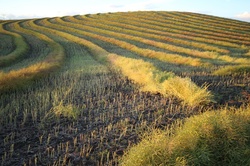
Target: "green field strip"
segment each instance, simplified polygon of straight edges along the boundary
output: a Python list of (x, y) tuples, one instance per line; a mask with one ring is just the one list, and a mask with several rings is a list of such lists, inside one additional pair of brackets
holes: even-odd
[[(249, 65), (249, 61), (250, 62), (248, 57), (247, 57), (249, 53), (246, 54), (242, 57), (244, 58), (238, 58), (243, 56), (241, 56), (241, 55), (237, 57), (237, 54), (235, 54), (231, 56), (225, 56), (225, 55), (218, 57), (221, 59), (219, 60), (224, 60), (230, 63), (228, 65), (231, 63), (235, 63), (240, 65), (242, 64)], [(248, 47), (242, 47), (246, 52), (247, 48)], [(148, 15), (150, 15), (148, 11), (147, 13)], [(146, 17), (144, 14), (143, 17)], [(245, 68), (244, 65), (243, 68)], [(131, 13), (126, 13), (129, 14)], [(147, 18), (148, 19), (149, 16)]]
[(179, 39), (172, 37), (165, 36), (153, 34), (151, 33), (142, 32), (138, 30), (127, 29), (118, 23), (118, 25), (116, 26), (108, 23), (110, 22), (103, 20), (101, 20), (97, 22), (95, 21), (90, 22), (86, 21), (82, 22), (79, 20), (73, 17), (65, 17), (67, 18), (62, 18), (62, 19), (67, 21), (81, 24), (93, 26), (104, 29), (109, 30), (116, 32), (122, 33), (135, 36), (142, 37), (149, 39), (155, 39), (161, 42), (172, 44), (177, 46), (181, 46), (189, 48), (193, 48), (198, 49), (202, 51), (214, 51), (220, 53), (229, 53), (229, 51), (225, 49), (223, 49), (213, 46), (201, 43), (196, 42), (192, 42), (179, 38)]
[[(101, 40), (97, 40), (94, 38), (88, 37), (83, 35), (79, 35), (76, 33), (71, 33), (73, 34), (88, 40), (111, 53), (113, 53), (126, 57), (136, 59), (142, 59), (145, 61), (153, 64), (163, 71), (170, 71), (175, 73), (175, 74), (184, 76), (186, 75), (181, 73), (185, 72), (189, 73), (190, 71), (193, 75), (197, 74), (201, 75), (211, 69), (212, 72), (213, 70), (213, 68), (208, 68), (200, 67), (194, 66), (196, 67), (185, 65), (180, 65), (159, 60), (157, 58), (153, 58), (142, 56), (139, 55), (132, 51), (122, 48), (118, 46)], [(206, 59), (206, 62), (210, 63), (217, 66), (221, 65), (225, 65), (229, 63), (217, 59), (216, 61), (212, 60), (210, 60), (210, 61)], [(67, 20), (68, 19), (64, 17), (63, 20)], [(80, 24), (82, 23), (80, 22), (79, 22)]]
[(28, 31), (34, 35), (36, 35), (41, 40), (42, 40), (47, 43), (50, 48), (51, 46), (51, 51), (45, 60), (46, 61), (51, 63), (55, 65), (60, 65), (65, 62), (64, 61), (65, 56), (64, 49), (61, 45), (46, 34), (45, 36), (44, 32), (47, 32), (52, 33), (48, 29), (37, 25), (33, 22), (36, 20), (32, 20), (25, 23), (28, 25), (26, 26), (32, 28), (32, 30), (28, 29)]
[[(248, 31), (249, 33), (250, 24), (247, 22), (231, 19), (221, 17), (213, 16), (202, 14), (186, 12), (183, 12), (183, 13), (195, 18), (205, 20), (203, 21), (210, 22), (216, 24), (222, 22), (223, 22), (223, 24), (228, 26), (229, 27), (233, 27), (231, 26), (235, 27), (235, 29), (239, 28), (239, 29), (243, 29), (244, 31)], [(240, 27), (239, 26), (240, 24)]]
[[(89, 51), (101, 62), (105, 61), (105, 59), (119, 68), (121, 68), (123, 74), (133, 80), (140, 84), (142, 83), (142, 90), (145, 91), (156, 92), (160, 91), (160, 93), (167, 94), (165, 90), (166, 87), (172, 86), (173, 83), (174, 85), (176, 80), (178, 82), (182, 81), (183, 85), (180, 85), (182, 90), (187, 90), (186, 94), (192, 93), (198, 95), (190, 96), (182, 96), (181, 92), (178, 90), (175, 91), (175, 94), (171, 94), (181, 99), (186, 103), (190, 105), (196, 105), (201, 103), (210, 101), (211, 95), (207, 90), (207, 89), (203, 87), (201, 88), (196, 85), (188, 79), (176, 77), (171, 81), (169, 83), (168, 81), (163, 84), (161, 82), (162, 79), (171, 75), (165, 72), (160, 71), (154, 67), (149, 63), (145, 62), (141, 60), (134, 60), (119, 56), (115, 54), (111, 54), (102, 48), (88, 41), (65, 32), (62, 32), (66, 30), (79, 34), (82, 32), (86, 35), (86, 32), (80, 31), (73, 28), (69, 28), (68, 26), (61, 26), (58, 24), (54, 24), (50, 23), (47, 19), (42, 19), (44, 20), (40, 20), (40, 24), (47, 27), (50, 27), (52, 32), (63, 37), (68, 40), (81, 44), (89, 48)], [(140, 82), (142, 73), (146, 79), (144, 83)], [(132, 69), (132, 65), (140, 64), (141, 68), (136, 67)], [(130, 63), (129, 68), (126, 69), (126, 63), (128, 62)], [(147, 71), (151, 71), (156, 73), (148, 75)], [(134, 74), (130, 76), (129, 73), (133, 72)], [(134, 75), (138, 75), (141, 77), (134, 77)], [(90, 35), (93, 37), (96, 35)], [(145, 67), (147, 70), (144, 71)], [(158, 87), (163, 87), (159, 89)], [(175, 87), (171, 87), (171, 89), (173, 88)], [(158, 83), (156, 82), (161, 81)], [(103, 39), (103, 37), (100, 38)]]
[(237, 39), (230, 38), (230, 36), (218, 33), (216, 34), (212, 32), (208, 32), (201, 30), (195, 29), (190, 27), (186, 27), (181, 24), (177, 24), (175, 21), (165, 20), (160, 20), (160, 19), (149, 16), (141, 15), (137, 15), (137, 17), (131, 17), (131, 13), (123, 16), (123, 18), (129, 20), (133, 20), (137, 22), (145, 22), (152, 25), (153, 26), (158, 26), (162, 31), (166, 30), (171, 31), (177, 30), (178, 32), (179, 33), (189, 35), (202, 37), (216, 40), (229, 42), (242, 45), (242, 44), (249, 45), (250, 45), (250, 41), (241, 40), (240, 37), (234, 37)]
[[(234, 43), (183, 34), (176, 30), (165, 31), (162, 26), (154, 26), (137, 17), (145, 12), (122, 13), (92, 14), (82, 16), (70, 16), (27, 20), (5, 21), (3, 29), (22, 36), (30, 48), (25, 57), (19, 62), (9, 66), (10, 72), (0, 72), (0, 139), (0, 156), (2, 165), (111, 165), (133, 165), (145, 160), (145, 150), (150, 149), (149, 158), (151, 164), (161, 165), (166, 158), (166, 154), (172, 150), (177, 147), (176, 154), (185, 147), (182, 157), (163, 163), (167, 166), (171, 162), (177, 165), (188, 165), (197, 159), (206, 160), (203, 164), (213, 161), (212, 155), (218, 152), (218, 148), (211, 153), (207, 151), (206, 144), (200, 149), (200, 142), (204, 141), (202, 133), (198, 133), (203, 139), (186, 139), (198, 134), (195, 130), (185, 130), (184, 135), (176, 134), (177, 128), (182, 128), (184, 122), (196, 115), (205, 114), (204, 118), (198, 119), (203, 128), (210, 133), (209, 138), (204, 143), (211, 142), (223, 151), (223, 146), (230, 149), (218, 157), (229, 154), (229, 158), (243, 165), (248, 162), (248, 152), (244, 146), (238, 151), (227, 146), (237, 141), (244, 144), (245, 139), (235, 139), (234, 125), (231, 125), (231, 119), (241, 131), (243, 123), (237, 119), (239, 114), (232, 114), (229, 119), (223, 115), (232, 112), (243, 112), (249, 109), (250, 93), (250, 52), (246, 54), (249, 47)], [(211, 58), (191, 58), (189, 63), (185, 58), (193, 56), (178, 52), (176, 59), (164, 60), (154, 57), (163, 54), (168, 50), (156, 46), (161, 42), (164, 46), (172, 44), (179, 47), (203, 51), (217, 49), (213, 50), (217, 57)], [(134, 155), (135, 162), (127, 163), (131, 160), (122, 157), (132, 154), (129, 150), (139, 144), (143, 146), (138, 151), (139, 157)], [(0, 32), (0, 39), (2, 34), (9, 39), (3, 42), (11, 42), (15, 50), (14, 36)], [(208, 119), (213, 123), (216, 130), (211, 130), (207, 124)], [(221, 138), (227, 138), (229, 134), (232, 139), (225, 144)], [(162, 148), (155, 149), (150, 142), (158, 142), (157, 146)], [(214, 109), (216, 117), (206, 116)], [(188, 145), (193, 146), (198, 141), (197, 147), (189, 149)], [(189, 65), (197, 59), (200, 64)], [(176, 135), (187, 143), (176, 140)], [(201, 126), (193, 125), (197, 129), (201, 132)], [(242, 151), (245, 155), (238, 160), (236, 156), (241, 156)], [(196, 47), (191, 45), (192, 40), (197, 43)], [(29, 61), (30, 66), (25, 66), (24, 61)], [(198, 152), (190, 155), (189, 151), (198, 151)], [(185, 160), (191, 155), (191, 162)], [(226, 125), (228, 133), (223, 133)], [(19, 63), (20, 69), (14, 70)], [(205, 49), (205, 45), (213, 47)], [(37, 54), (29, 54), (38, 50)], [(181, 58), (185, 63), (177, 61)], [(152, 138), (147, 132), (153, 133)], [(198, 47), (199, 41), (203, 46)], [(164, 147), (162, 143), (169, 145)], [(163, 132), (159, 130), (168, 130)]]
[[(177, 37), (176, 36), (188, 39), (190, 42), (194, 39), (203, 43), (205, 42), (211, 44), (224, 48), (228, 49), (231, 51), (230, 55), (236, 55), (236, 56), (245, 54), (249, 51), (247, 47), (242, 47), (242, 45), (238, 45), (234, 43), (224, 42), (226, 41), (212, 40), (208, 39), (204, 37), (198, 37), (190, 36), (189, 32), (184, 32), (184, 34), (183, 34), (178, 31), (173, 32), (173, 29), (167, 29), (163, 28), (167, 31), (162, 31), (163, 27), (154, 26), (147, 24), (145, 25), (141, 20), (140, 25), (140, 27), (137, 26), (138, 22), (139, 21), (132, 21), (128, 17), (127, 21), (125, 18), (123, 19), (119, 19), (123, 16), (116, 17), (118, 16), (113, 16), (113, 14), (109, 14), (111, 15), (102, 15), (98, 17), (94, 15), (91, 19), (84, 16), (83, 17), (83, 18), (87, 23), (87, 19), (94, 20), (97, 22), (102, 22), (102, 20), (108, 21), (110, 25), (117, 26), (123, 25), (124, 30), (125, 29), (133, 29), (138, 30), (139, 27), (141, 31), (156, 34), (160, 34), (166, 36), (172, 36)], [(80, 15), (76, 18), (81, 19)], [(198, 34), (191, 34), (192, 35), (200, 35)], [(155, 31), (156, 28), (158, 32)], [(123, 23), (121, 23), (121, 20), (122, 20)], [(124, 23), (125, 20), (126, 20), (126, 23)], [(144, 27), (142, 30), (142, 26)]]
[[(110, 31), (98, 28), (94, 28), (98, 26), (95, 24), (94, 24), (90, 27), (86, 26), (83, 24), (79, 24), (77, 23), (73, 24), (69, 22), (62, 21), (62, 19), (58, 18), (54, 19), (60, 24), (63, 24), (70, 27), (74, 27), (81, 28), (81, 29), (100, 33), (107, 35), (112, 35), (112, 37), (118, 37), (120, 41), (121, 40), (125, 39), (129, 40), (133, 40), (139, 42), (150, 45), (160, 48), (170, 51), (178, 53), (184, 53), (186, 57), (187, 56), (190, 56), (202, 58), (213, 59), (227, 62), (231, 63), (242, 64), (249, 64), (249, 60), (246, 58), (242, 58), (236, 57), (238, 58), (231, 57), (227, 55), (220, 55), (208, 52), (202, 52), (195, 50), (188, 49), (181, 47), (175, 47), (171, 45), (166, 44), (159, 42), (157, 42), (143, 38), (133, 36), (114, 32), (115, 31)], [(137, 44), (129, 43), (135, 45)], [(138, 47), (142, 48), (141, 46)], [(91, 24), (92, 23), (88, 24), (91, 25)]]
[[(169, 24), (181, 27), (186, 30), (190, 31), (194, 31), (198, 33), (205, 34), (227, 38), (229, 38), (240, 41), (240, 40), (244, 39), (244, 42), (250, 41), (249, 37), (250, 35), (248, 34), (238, 33), (234, 33), (230, 31), (227, 30), (227, 31), (214, 28), (207, 28), (206, 26), (196, 25), (192, 22), (191, 23), (184, 21), (182, 22), (180, 18), (178, 21), (178, 18), (175, 20), (166, 19), (166, 16), (162, 16), (156, 13), (156, 16), (148, 12), (147, 12), (144, 14), (139, 12), (138, 17), (140, 19), (146, 19), (151, 20), (156, 22), (153, 23), (157, 23), (157, 21), (159, 25), (165, 26)], [(170, 13), (165, 14), (168, 15), (172, 16), (172, 14)], [(204, 24), (206, 24), (205, 21)]]
[(4, 56), (12, 52), (12, 50), (13, 52), (15, 48), (13, 39), (11, 35), (7, 35), (7, 34), (0, 33), (0, 56)]
[[(199, 25), (198, 27), (192, 26), (188, 24), (179, 23), (179, 22), (166, 19), (164, 19), (164, 16), (162, 19), (158, 17), (152, 17), (152, 15), (148, 14), (142, 15), (144, 14), (142, 14), (135, 17), (132, 19), (136, 18), (142, 21), (144, 21), (144, 20), (151, 23), (152, 24), (164, 27), (173, 28), (180, 30), (186, 31), (194, 33), (199, 33), (197, 34), (203, 35), (220, 38), (220, 40), (227, 41), (235, 43), (240, 44), (250, 45), (250, 40), (248, 37), (240, 36), (231, 36), (228, 34), (222, 33), (224, 32), (223, 30), (221, 34), (220, 32), (215, 32), (199, 29)], [(128, 18), (130, 17), (128, 14)], [(243, 39), (245, 40), (242, 40)]]
[[(119, 16), (115, 15), (117, 16), (107, 17), (95, 18), (95, 19), (99, 21), (105, 20), (105, 22), (109, 21), (109, 24), (117, 26), (121, 26), (127, 29), (127, 28), (130, 29), (139, 30), (143, 32), (151, 33), (159, 35), (170, 36), (186, 39), (191, 41), (195, 41), (209, 44), (226, 47), (241, 48), (241, 45), (240, 45), (233, 43), (224, 41), (220, 41), (218, 37), (215, 39), (209, 39), (210, 36), (205, 36), (205, 37), (202, 35), (189, 32), (185, 31), (177, 30), (170, 28), (162, 27), (155, 25), (154, 25), (140, 21), (140, 27), (136, 26), (138, 25), (138, 21), (123, 17), (123, 19), (118, 19), (123, 16)], [(77, 17), (78, 19), (82, 19), (82, 17)]]
[(3, 67), (1, 70), (6, 73), (13, 70), (17, 70), (28, 67), (29, 66), (34, 64), (35, 63), (40, 62), (45, 59), (45, 58), (48, 54), (50, 51), (50, 47), (48, 47), (44, 41), (40, 40), (36, 37), (35, 36), (19, 32), (16, 33), (18, 33), (24, 37), (26, 41), (30, 48), (28, 53), (26, 54), (25, 58), (9, 66)]
[(68, 44), (67, 41), (64, 46), (67, 56), (66, 60), (68, 63), (61, 69), (64, 70), (66, 71), (64, 72), (71, 74), (73, 73), (78, 75), (82, 74), (93, 75), (105, 74), (109, 74), (110, 70), (109, 72), (108, 66), (102, 64), (93, 58), (93, 56), (88, 52), (87, 48), (84, 47), (75, 43)]
[(1, 72), (0, 75), (0, 90), (3, 91), (7, 91), (10, 89), (15, 89), (23, 86), (27, 86), (29, 82), (33, 80), (41, 77), (47, 75), (60, 67), (64, 61), (65, 56), (64, 49), (61, 45), (57, 43), (46, 35), (30, 30), (23, 28), (17, 23), (16, 22), (15, 28), (16, 26), (16, 30), (18, 30), (24, 33), (33, 35), (46, 42), (47, 42), (52, 51), (48, 54), (46, 58), (40, 62), (35, 63), (27, 67), (18, 70), (14, 70), (7, 73)]
[[(183, 26), (192, 28), (202, 30), (208, 32), (217, 33), (214, 35), (221, 34), (231, 36), (231, 37), (237, 39), (239, 36), (241, 40), (242, 38), (248, 40), (250, 36), (249, 34), (244, 31), (236, 32), (231, 30), (228, 27), (223, 29), (219, 28), (216, 26), (208, 26), (207, 22), (201, 21), (197, 23), (196, 22), (195, 20), (189, 20), (185, 18), (185, 17), (180, 14), (171, 12), (166, 13), (165, 11), (164, 15), (162, 15), (159, 13), (154, 12), (155, 16), (155, 17), (159, 18), (163, 20), (166, 20), (166, 16), (171, 17), (172, 17), (172, 20), (176, 20), (174, 21), (179, 23), (177, 24), (183, 24)], [(219, 25), (223, 25), (223, 22), (221, 22), (217, 24)]]
[(29, 30), (29, 28), (31, 28), (29, 24), (28, 25), (26, 24), (30, 21), (23, 20), (19, 22), (19, 24), (15, 30), (15, 31), (24, 37), (27, 43), (30, 47), (30, 49), (25, 58), (18, 62), (8, 67), (3, 68), (2, 70), (6, 73), (12, 70), (18, 70), (24, 68), (25, 68), (34, 64), (37, 63), (44, 61), (49, 54), (52, 50), (53, 49), (48, 42), (45, 41), (40, 39), (41, 36), (33, 34), (32, 31)]
[(160, 59), (160, 60), (172, 63), (189, 65), (194, 66), (205, 65), (209, 65), (206, 63), (202, 64), (202, 63), (199, 58), (183, 57), (177, 54), (168, 54), (161, 52), (157, 52), (152, 50), (139, 48), (134, 45), (130, 44), (126, 42), (109, 37), (105, 37), (100, 35), (94, 34), (96, 33), (91, 33), (73, 28), (70, 28), (69, 25), (75, 25), (75, 24), (67, 22), (64, 23), (68, 25), (66, 25), (62, 26), (60, 22), (60, 24), (53, 24), (47, 21), (48, 20), (42, 20), (47, 23), (43, 24), (44, 25), (48, 25), (52, 28), (63, 30), (65, 30), (83, 35), (84, 35), (95, 38), (101, 40), (117, 45), (121, 47), (132, 51), (140, 55), (148, 57)]
[[(197, 49), (201, 51), (212, 51), (217, 52), (221, 54), (229, 54), (230, 52), (230, 56), (234, 54), (238, 55), (239, 54), (245, 54), (247, 50), (243, 50), (232, 48), (231, 47), (226, 49), (221, 46), (214, 46), (210, 44), (205, 44), (201, 42), (190, 40), (190, 37), (179, 34), (176, 34), (167, 32), (163, 32), (151, 29), (125, 24), (119, 22), (111, 21), (107, 21), (107, 19), (98, 19), (98, 21), (89, 19), (80, 20), (73, 17), (64, 17), (63, 20), (70, 22), (92, 26), (108, 30), (112, 30), (111, 31), (124, 33), (130, 35), (146, 38), (152, 40), (156, 40), (162, 43), (168, 43), (183, 47), (190, 49), (193, 48)], [(199, 38), (204, 42), (204, 41), (208, 42), (208, 40), (203, 38)], [(215, 41), (211, 41), (211, 43), (217, 42)], [(231, 46), (233, 45), (229, 43), (230, 47)], [(177, 35), (180, 38), (176, 38)], [(241, 49), (241, 46), (237, 46), (240, 47)]]
[[(13, 32), (9, 29), (5, 29), (4, 27), (6, 27), (6, 24), (0, 24), (0, 33), (3, 33), (7, 35), (13, 36), (14, 40), (15, 50), (14, 50), (10, 53), (9, 54), (4, 56), (0, 56), (0, 68), (3, 67), (5, 67), (17, 62), (18, 61), (24, 58), (26, 58), (25, 57), (29, 50), (30, 49), (28, 44), (26, 42), (24, 38), (20, 34)], [(8, 26), (7, 26), (8, 28), (10, 27)]]
[[(226, 20), (215, 21), (215, 19), (211, 20), (207, 19), (205, 19), (201, 13), (199, 16), (195, 16), (191, 14), (188, 14), (184, 12), (171, 12), (171, 14), (178, 16), (179, 19), (185, 20), (190, 22), (190, 21), (199, 25), (201, 24), (204, 26), (217, 29), (217, 28), (238, 33), (249, 33), (250, 23), (248, 27), (244, 27), (244, 23), (243, 25), (242, 22), (240, 22), (237, 24), (232, 24), (232, 22), (231, 20), (231, 24), (228, 25), (226, 21)], [(167, 14), (169, 13), (164, 12), (159, 12), (160, 15), (161, 13), (164, 17), (166, 13)]]
[[(44, 138), (48, 135), (54, 135), (53, 128), (40, 128), (44, 125), (51, 125), (49, 121), (44, 121), (45, 117), (51, 118), (54, 117), (52, 127), (56, 122), (56, 125), (62, 125), (62, 123), (58, 123), (58, 118), (55, 118), (54, 111), (58, 108), (73, 108), (78, 111), (81, 115), (80, 122), (77, 122), (79, 126), (87, 127), (82, 119), (91, 119), (90, 114), (95, 113), (95, 118), (99, 118), (99, 114), (104, 113), (104, 109), (99, 109), (97, 106), (89, 108), (92, 101), (100, 103), (109, 99), (112, 94), (112, 100), (116, 90), (119, 95), (121, 89), (119, 87), (125, 84), (123, 80), (112, 72), (108, 71), (106, 66), (102, 65), (92, 58), (90, 54), (81, 46), (79, 46), (74, 43), (65, 43), (64, 47), (66, 52), (70, 56), (65, 60), (69, 61), (58, 72), (38, 81), (32, 86), (18, 93), (7, 93), (0, 96), (0, 112), (1, 116), (0, 118), (1, 138), (6, 137), (10, 134), (9, 131), (4, 132), (6, 127), (15, 130), (22, 129), (30, 125), (33, 129), (28, 131), (30, 133), (29, 138), (35, 142), (40, 140), (34, 138), (33, 132)], [(61, 160), (59, 159), (49, 160), (47, 154), (44, 153), (43, 145), (38, 143), (37, 145), (40, 149), (33, 148), (33, 146), (28, 144), (18, 144), (20, 138), (15, 137), (13, 141), (18, 147), (17, 153), (21, 149), (30, 147), (37, 155), (39, 152), (44, 160), (43, 164), (48, 165), (55, 163), (55, 160)], [(93, 128), (90, 130), (77, 132), (87, 137), (97, 128)], [(56, 143), (52, 142), (51, 146), (58, 146), (67, 142), (59, 138)], [(3, 140), (0, 146), (2, 147), (7, 145)], [(91, 126), (95, 121), (93, 121), (86, 123)], [(65, 125), (70, 125), (73, 123), (66, 121)], [(78, 143), (86, 144), (78, 139)], [(25, 153), (23, 157), (18, 154), (18, 158), (25, 157)], [(106, 117), (103, 121), (103, 123), (107, 121)], [(33, 119), (26, 118), (26, 115)], [(33, 123), (28, 123), (30, 119)], [(7, 166), (8, 161), (4, 162)], [(103, 125), (104, 129), (107, 125)], [(19, 161), (18, 164), (11, 164), (15, 165), (19, 165)], [(107, 108), (105, 112), (109, 111)], [(87, 106), (88, 108), (83, 108)]]
[[(94, 17), (94, 19), (104, 20), (107, 21), (107, 20), (111, 23), (119, 26), (119, 24), (125, 24), (122, 26), (132, 28), (142, 28), (143, 26), (143, 31), (150, 31), (151, 33), (167, 35), (168, 36), (177, 36), (181, 38), (186, 38), (190, 40), (194, 40), (194, 39), (200, 42), (215, 44), (224, 46), (228, 47), (241, 47), (241, 46), (236, 44), (223, 41), (216, 40), (212, 40), (207, 38), (203, 39), (205, 38), (201, 35), (203, 37), (193, 37), (199, 35), (199, 34), (192, 33), (184, 31), (177, 30), (159, 26), (150, 24), (151, 23), (140, 22), (140, 27), (136, 26), (138, 25), (138, 20), (133, 20), (126, 17), (123, 17), (123, 19), (118, 19), (122, 17), (122, 16), (117, 15), (113, 14), (112, 17), (106, 15), (99, 18), (98, 17)], [(78, 19), (82, 19), (82, 17), (78, 17)], [(220, 38), (215, 38), (218, 39)]]
[[(162, 71), (167, 71), (175, 73), (175, 75), (185, 77), (186, 74), (183, 73), (188, 73), (188, 76), (191, 76), (196, 74), (201, 75), (204, 73), (207, 73), (209, 69), (210, 70), (213, 71), (214, 69), (212, 67), (210, 68), (187, 66), (189, 65), (180, 65), (172, 63), (165, 62), (157, 59), (155, 58), (151, 58), (139, 55), (134, 52), (128, 50), (120, 47), (116, 45), (100, 40), (98, 40), (94, 38), (89, 37), (80, 35), (74, 34), (78, 36), (78, 37), (82, 37), (87, 40), (102, 48), (112, 54), (116, 54), (123, 57), (134, 59), (141, 59), (146, 62), (148, 62), (152, 64)], [(212, 63), (217, 66), (224, 64), (225, 66), (225, 62), (222, 62), (218, 60), (217, 61)], [(189, 74), (192, 73), (191, 75)]]
[(120, 40), (125, 40), (123, 39), (131, 40), (149, 45), (167, 50), (168, 51), (172, 51), (169, 53), (181, 53), (187, 55), (185, 56), (190, 56), (202, 58), (214, 59), (218, 57), (218, 55), (211, 52), (202, 52), (197, 50), (185, 48), (178, 46), (168, 44), (151, 40), (145, 38), (129, 35), (122, 33), (118, 33), (114, 31), (106, 30), (102, 28), (97, 28), (95, 27), (99, 27), (95, 24), (87, 26), (83, 24), (74, 24), (62, 21), (62, 19), (58, 18), (55, 19), (58, 23), (74, 27), (72, 26), (77, 27), (82, 29), (85, 30), (93, 31), (95, 34), (95, 32), (101, 35), (106, 35), (118, 38)]

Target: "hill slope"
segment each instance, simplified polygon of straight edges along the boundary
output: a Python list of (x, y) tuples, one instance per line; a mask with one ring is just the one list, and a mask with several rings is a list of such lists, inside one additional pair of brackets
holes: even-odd
[[(71, 16), (25, 20), (0, 21), (0, 116), (1, 136), (0, 153), (3, 165), (16, 165), (26, 163), (50, 164), (63, 165), (70, 162), (101, 165), (107, 162), (115, 164), (120, 156), (127, 147), (137, 142), (139, 133), (149, 126), (164, 127), (179, 118), (183, 118), (206, 110), (210, 107), (218, 107), (222, 105), (242, 106), (250, 101), (250, 74), (250, 23), (195, 13), (179, 12), (141, 12), (113, 13)], [(22, 154), (22, 161), (14, 160)]]

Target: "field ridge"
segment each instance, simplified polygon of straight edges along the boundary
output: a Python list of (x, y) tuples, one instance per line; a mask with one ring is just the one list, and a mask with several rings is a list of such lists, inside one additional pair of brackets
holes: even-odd
[(130, 148), (139, 143), (143, 135), (153, 129), (172, 129), (177, 125), (188, 118), (222, 108), (235, 110), (239, 108), (246, 108), (250, 100), (250, 23), (208, 15), (188, 12), (140, 11), (136, 12), (124, 12), (92, 14), (60, 17), (18, 20), (10, 20), (0, 21), (0, 141), (0, 150), (1, 166), (20, 165), (119, 165), (122, 158)]

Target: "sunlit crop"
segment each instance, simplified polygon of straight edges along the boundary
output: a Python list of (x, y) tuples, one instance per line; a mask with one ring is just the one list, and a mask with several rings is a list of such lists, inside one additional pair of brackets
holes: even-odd
[[(3, 166), (22, 165), (53, 165), (57, 166), (72, 165), (128, 165), (135, 164), (144, 165), (148, 163), (158, 165), (172, 163), (183, 165), (204, 165), (196, 160), (200, 157), (206, 164), (213, 160), (208, 155), (219, 154), (243, 156), (241, 162), (246, 163), (244, 155), (249, 155), (248, 149), (233, 151), (216, 141), (226, 140), (229, 146), (241, 147), (237, 143), (245, 147), (244, 140), (250, 136), (240, 137), (235, 130), (245, 133), (243, 120), (247, 119), (245, 109), (250, 100), (249, 82), (250, 48), (250, 23), (193, 13), (177, 12), (148, 12), (109, 13), (69, 16), (63, 17), (5, 21), (0, 23), (0, 161)], [(212, 134), (211, 122), (229, 133), (230, 139), (221, 139)], [(196, 148), (198, 137), (203, 138), (202, 131), (209, 133), (206, 139), (201, 139), (202, 149)], [(165, 156), (175, 156), (169, 161), (165, 161)], [(216, 151), (219, 147), (223, 147), (223, 153)], [(185, 126), (192, 124), (192, 127), (185, 131)], [(213, 154), (207, 146), (213, 147)], [(222, 112), (216, 108), (226, 108)], [(196, 123), (191, 123), (194, 118)], [(195, 151), (189, 150), (196, 147)], [(217, 110), (217, 113), (210, 110)]]

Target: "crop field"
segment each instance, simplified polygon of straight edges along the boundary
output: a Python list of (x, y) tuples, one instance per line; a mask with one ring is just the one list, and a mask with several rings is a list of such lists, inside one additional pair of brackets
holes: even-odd
[(25, 165), (119, 165), (123, 156), (129, 148), (139, 143), (143, 134), (154, 129), (163, 129), (170, 128), (186, 118), (216, 109), (227, 107), (246, 107), (250, 102), (250, 23), (207, 15), (183, 12), (130, 12), (94, 14), (23, 20), (6, 20), (0, 21), (0, 160), (2, 166)]

